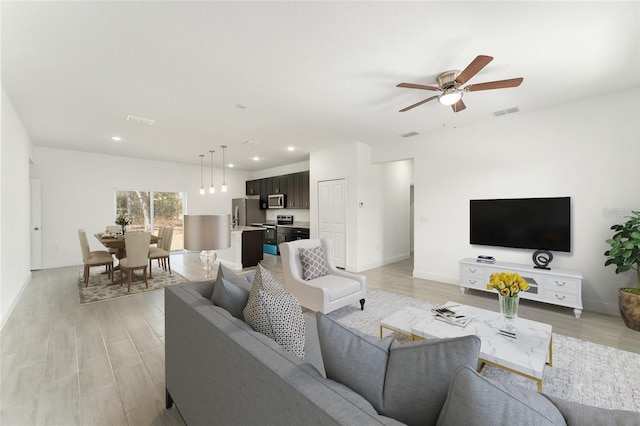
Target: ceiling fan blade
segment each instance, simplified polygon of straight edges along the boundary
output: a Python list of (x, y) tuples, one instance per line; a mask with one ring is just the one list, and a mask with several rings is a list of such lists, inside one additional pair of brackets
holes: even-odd
[(516, 78), (510, 79), (497, 81), (474, 84), (469, 85), (464, 88), (465, 91), (471, 92), (476, 91), (496, 89), (505, 88), (518, 87), (522, 82), (524, 78)]
[(399, 112), (405, 112), (416, 107), (421, 105), (430, 101), (438, 98), (438, 96), (433, 96), (431, 97), (426, 99), (400, 110)]
[(410, 88), (435, 91), (441, 90), (437, 87), (424, 85), (409, 83), (399, 83), (396, 87)]
[(493, 57), (484, 55), (479, 55), (461, 72), (455, 80), (456, 83), (461, 84), (465, 83), (481, 70), (489, 63), (493, 60)]
[(466, 109), (466, 105), (464, 103), (462, 99), (459, 100), (459, 101), (454, 104), (451, 105), (452, 108), (455, 113), (459, 112), (465, 109)]

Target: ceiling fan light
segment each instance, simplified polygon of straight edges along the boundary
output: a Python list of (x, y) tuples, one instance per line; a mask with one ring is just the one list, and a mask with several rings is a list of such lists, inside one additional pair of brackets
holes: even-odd
[(458, 102), (462, 97), (462, 92), (456, 91), (449, 91), (442, 94), (438, 97), (438, 100), (441, 104), (450, 106)]

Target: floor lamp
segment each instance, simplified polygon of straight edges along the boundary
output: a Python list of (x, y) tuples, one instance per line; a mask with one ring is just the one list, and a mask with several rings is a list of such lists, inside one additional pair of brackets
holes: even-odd
[(201, 251), (200, 257), (205, 273), (205, 278), (211, 278), (211, 273), (212, 267), (217, 258), (215, 250), (225, 249), (230, 247), (231, 238), (230, 234), (231, 228), (231, 215), (184, 215), (184, 247), (186, 250)]

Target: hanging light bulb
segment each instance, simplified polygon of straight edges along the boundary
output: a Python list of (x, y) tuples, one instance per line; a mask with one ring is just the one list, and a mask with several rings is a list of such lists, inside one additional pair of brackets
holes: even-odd
[(223, 174), (223, 181), (221, 187), (221, 191), (223, 192), (227, 192), (226, 178), (225, 171), (225, 150), (227, 146), (225, 145), (221, 145), (222, 150), (223, 164), (222, 163), (223, 169), (222, 168)]
[(201, 182), (200, 193), (201, 195), (205, 194), (203, 183), (203, 160), (204, 154), (199, 154), (201, 162)]
[(213, 183), (213, 156), (214, 150), (210, 150), (211, 162), (211, 184), (208, 192), (212, 194), (215, 193), (215, 187)]

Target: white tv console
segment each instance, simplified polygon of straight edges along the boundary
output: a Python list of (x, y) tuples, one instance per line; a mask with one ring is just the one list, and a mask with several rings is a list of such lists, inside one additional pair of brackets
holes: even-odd
[(460, 260), (460, 273), (459, 282), (461, 293), (465, 293), (467, 288), (497, 293), (497, 290), (488, 290), (486, 286), (492, 273), (508, 271), (516, 272), (526, 279), (531, 288), (527, 291), (519, 294), (521, 298), (573, 308), (576, 318), (580, 318), (583, 308), (581, 287), (583, 275), (579, 271), (556, 269), (545, 270), (519, 264), (503, 262), (487, 263), (481, 263), (472, 258), (465, 258)]

